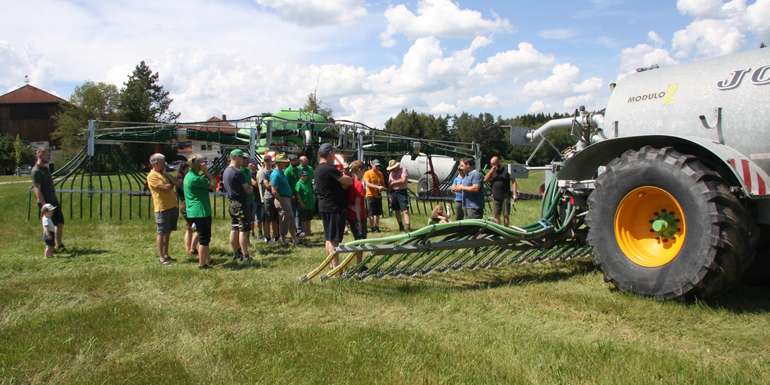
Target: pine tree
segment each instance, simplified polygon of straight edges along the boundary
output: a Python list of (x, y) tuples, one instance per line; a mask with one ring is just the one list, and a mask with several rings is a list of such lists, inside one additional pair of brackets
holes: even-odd
[(328, 119), (332, 117), (333, 113), (332, 109), (329, 107), (324, 107), (321, 100), (318, 99), (316, 93), (310, 93), (307, 97), (305, 104), (302, 108), (301, 111), (316, 113)]
[(169, 97), (169, 92), (165, 90), (159, 81), (159, 75), (156, 71), (154, 74), (144, 61), (141, 61), (130, 75), (121, 91), (120, 106), (120, 113), (123, 120), (133, 122), (173, 122), (181, 115), (178, 113), (174, 113), (170, 108), (173, 99)]

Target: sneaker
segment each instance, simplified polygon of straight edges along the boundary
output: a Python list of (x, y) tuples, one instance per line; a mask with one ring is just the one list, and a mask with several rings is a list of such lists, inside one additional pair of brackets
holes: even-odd
[(168, 256), (166, 259), (171, 262), (177, 262), (177, 260), (175, 258)]
[(57, 252), (59, 252), (66, 251), (66, 247), (62, 244), (58, 245), (60, 246), (55, 247), (54, 251)]
[(242, 261), (245, 263), (251, 263), (252, 261), (252, 257), (249, 255), (245, 255), (242, 257)]
[(198, 268), (202, 270), (209, 269), (212, 267), (210, 264), (206, 264), (204, 265), (199, 265)]
[(233, 254), (233, 260), (239, 260), (243, 258), (243, 256), (240, 250), (236, 250)]
[(165, 258), (160, 258), (160, 264), (166, 266), (171, 264), (171, 261), (169, 259)]

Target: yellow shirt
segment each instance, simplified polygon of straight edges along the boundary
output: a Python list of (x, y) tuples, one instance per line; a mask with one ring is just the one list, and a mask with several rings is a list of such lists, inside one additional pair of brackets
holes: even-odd
[(381, 186), (384, 186), (384, 176), (379, 170), (375, 169), (370, 169), (364, 173), (363, 178), (367, 184), (366, 193), (366, 198), (379, 198), (381, 193), (380, 190), (367, 186), (370, 184)]
[(162, 174), (152, 169), (147, 176), (147, 183), (152, 196), (154, 211), (157, 212), (165, 211), (177, 207), (177, 198), (173, 188), (168, 190), (160, 190), (159, 186), (170, 183)]

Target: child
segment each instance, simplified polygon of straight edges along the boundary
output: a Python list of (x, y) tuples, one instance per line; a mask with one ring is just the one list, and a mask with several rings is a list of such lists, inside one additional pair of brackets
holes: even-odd
[(55, 231), (56, 229), (54, 224), (52, 218), (53, 213), (56, 207), (50, 204), (44, 204), (41, 208), (41, 218), (43, 230), (43, 240), (46, 246), (45, 248), (44, 255), (47, 259), (48, 258), (52, 257), (55, 243)]
[(449, 223), (449, 217), (445, 215), (444, 208), (442, 202), (435, 205), (431, 215), (430, 224)]
[(302, 227), (302, 232), (306, 235), (311, 234), (310, 223), (315, 211), (315, 198), (311, 181), (309, 180), (307, 171), (300, 171), (300, 178), (295, 185), (295, 189), (299, 206), (299, 214)]

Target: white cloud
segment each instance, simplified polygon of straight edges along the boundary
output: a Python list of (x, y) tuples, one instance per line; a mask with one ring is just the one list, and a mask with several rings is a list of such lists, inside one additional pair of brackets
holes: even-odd
[(572, 90), (574, 82), (578, 79), (580, 71), (578, 67), (570, 63), (556, 64), (552, 70), (552, 74), (544, 80), (533, 80), (525, 84), (523, 90), (528, 95), (539, 96), (547, 96), (567, 94)]
[(637, 68), (648, 67), (654, 65), (667, 65), (676, 64), (677, 62), (671, 55), (669, 51), (662, 47), (663, 43), (663, 39), (654, 31), (649, 31), (647, 35), (650, 43), (640, 43), (633, 47), (623, 48), (621, 52), (621, 60), (619, 74), (618, 78), (620, 79), (631, 73), (635, 72)]
[(697, 18), (713, 16), (719, 12), (722, 6), (722, 0), (678, 0), (676, 5), (678, 10), (682, 13)]
[(394, 36), (402, 34), (411, 39), (430, 36), (441, 37), (468, 37), (486, 33), (502, 31), (512, 31), (512, 26), (508, 20), (496, 16), (492, 19), (485, 18), (480, 12), (468, 9), (463, 9), (453, 0), (420, 0), (417, 5), (417, 10), (415, 14), (403, 4), (388, 7), (384, 14), (387, 22), (387, 28), (381, 35), (383, 46), (389, 47), (395, 44)]
[(577, 34), (576, 30), (565, 28), (560, 28), (556, 29), (549, 29), (541, 31), (537, 34), (544, 39), (559, 40), (563, 40), (570, 39), (576, 36)]
[(765, 39), (770, 39), (770, 0), (757, 0), (754, 4), (750, 5), (746, 8), (746, 22), (750, 30), (759, 37)]
[(492, 108), (498, 105), (499, 101), (498, 97), (491, 93), (488, 93), (484, 95), (479, 95), (473, 96), (468, 99), (466, 103), (469, 106), (479, 108)]
[(744, 44), (745, 36), (741, 30), (730, 20), (712, 19), (695, 20), (684, 29), (675, 32), (672, 41), (672, 47), (675, 51), (675, 55), (680, 58), (688, 57), (693, 53), (708, 57), (725, 55), (736, 51)]
[(525, 42), (520, 42), (517, 50), (511, 50), (500, 52), (489, 58), (485, 62), (477, 64), (472, 70), (473, 75), (489, 78), (495, 78), (507, 74), (514, 74), (519, 71), (526, 71), (546, 67), (553, 63), (555, 57), (539, 52), (532, 44)]
[(17, 49), (5, 41), (0, 40), (0, 68), (4, 69), (0, 72), (0, 94), (7, 92), (24, 85), (25, 76), (28, 76), (32, 84), (44, 84), (49, 80), (53, 68), (52, 64), (30, 49)]
[(596, 77), (591, 77), (579, 83), (575, 84), (573, 88), (573, 92), (578, 93), (587, 93), (594, 92), (600, 90), (603, 85), (603, 79)]
[(453, 114), (459, 112), (457, 106), (453, 104), (450, 104), (443, 102), (440, 103), (432, 107), (430, 110), (433, 114), (443, 115), (448, 114)]
[(367, 15), (367, 10), (362, 0), (255, 0), (259, 4), (274, 9), (284, 19), (299, 25), (312, 27), (317, 26), (337, 24), (347, 24), (359, 20)]
[(538, 113), (543, 111), (547, 108), (550, 108), (550, 105), (547, 105), (544, 101), (540, 100), (535, 100), (530, 106), (528, 110), (528, 113), (535, 114), (533, 113)]
[(564, 99), (563, 105), (565, 109), (574, 109), (580, 106), (589, 106), (592, 101), (593, 103), (594, 97), (592, 94), (582, 94), (584, 95), (571, 96)]

